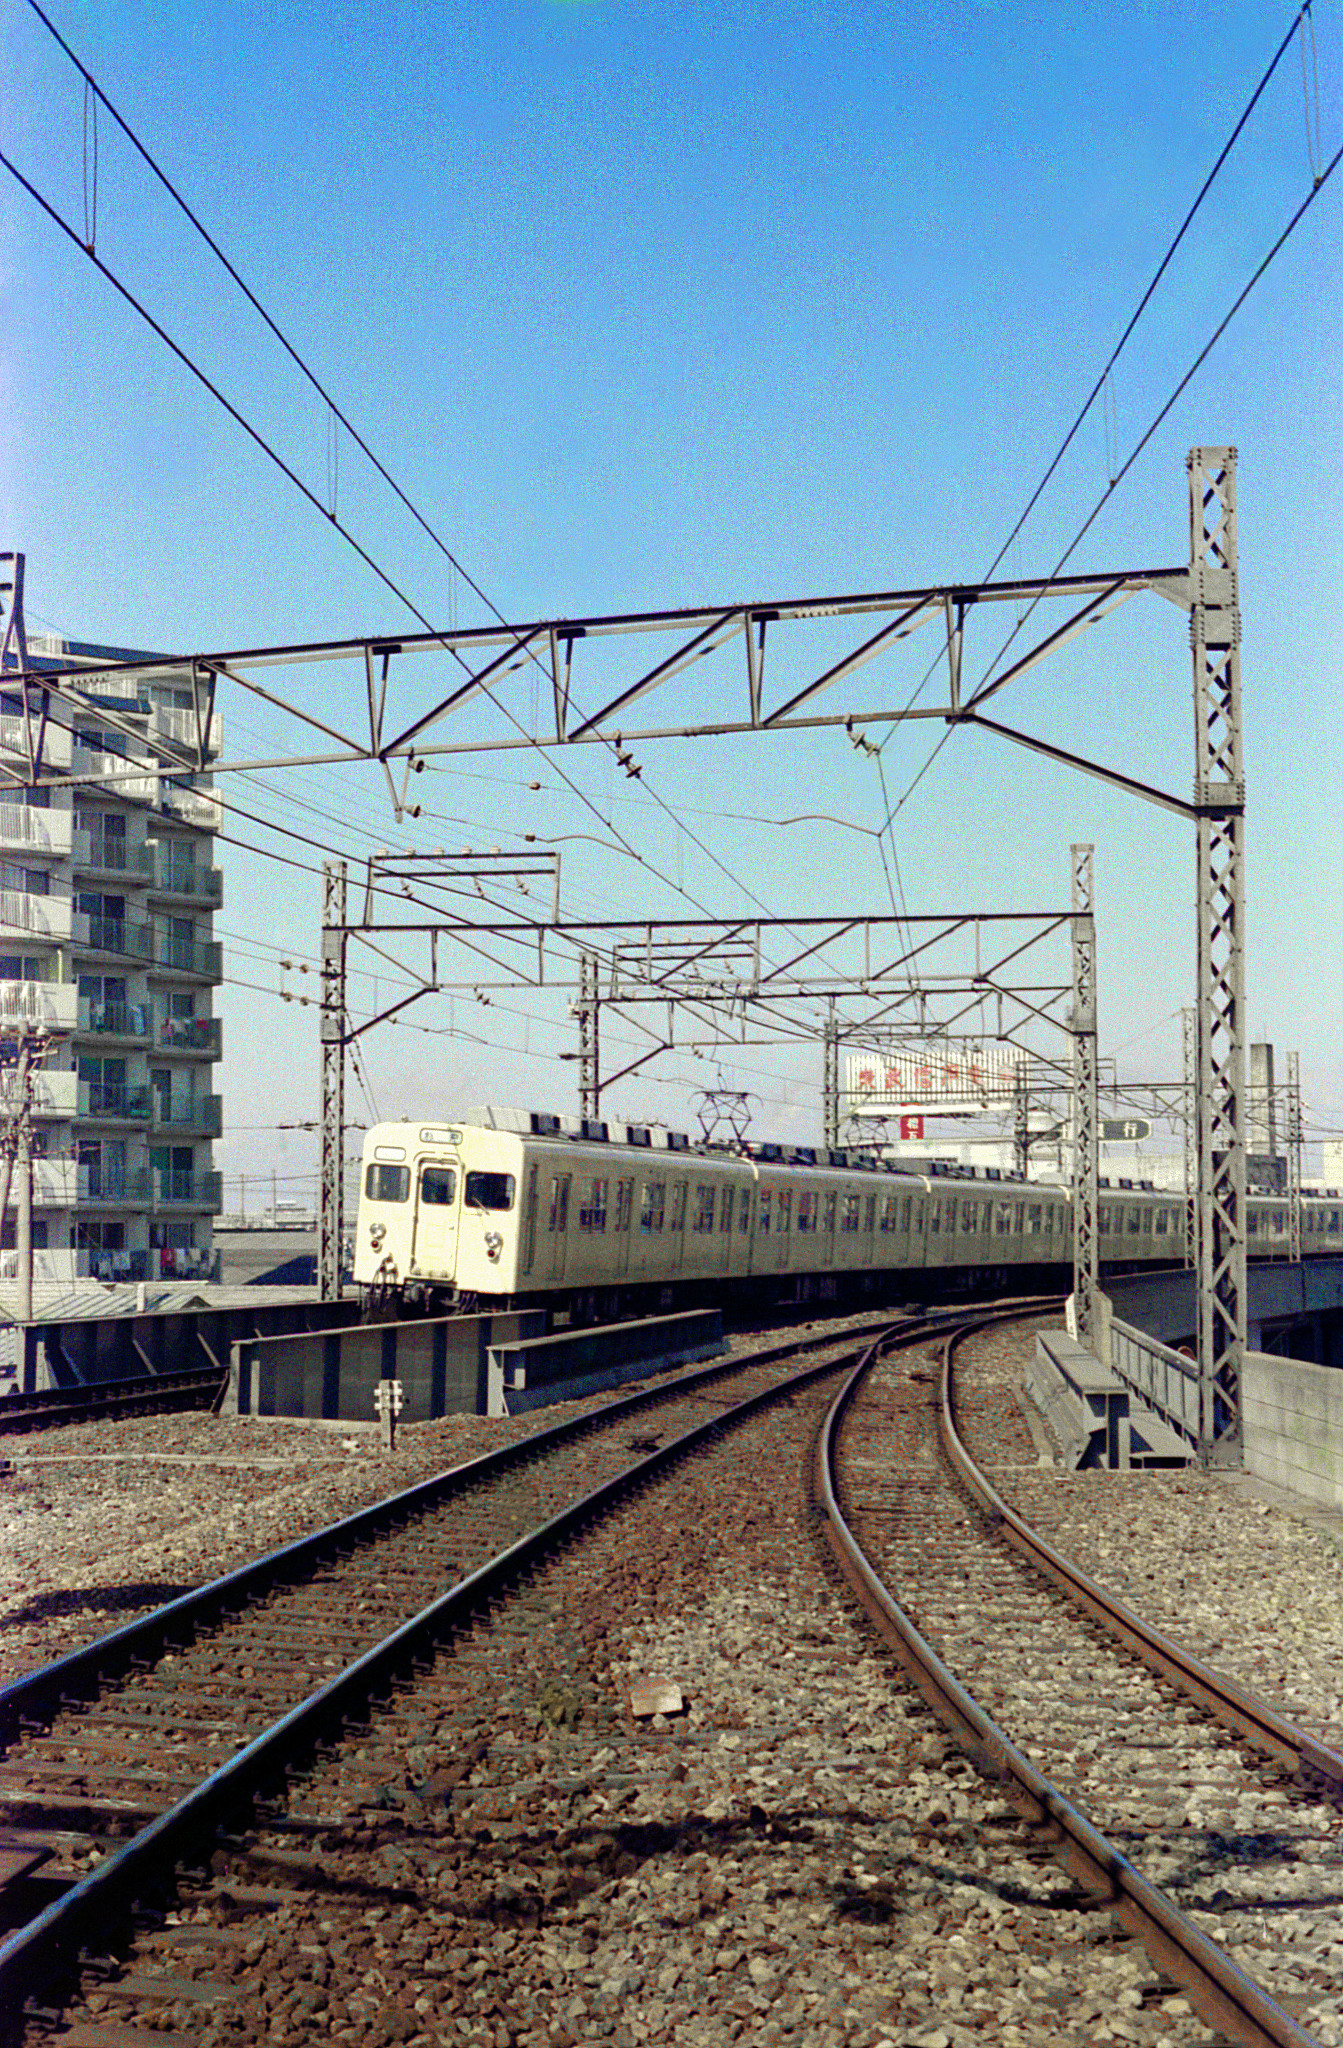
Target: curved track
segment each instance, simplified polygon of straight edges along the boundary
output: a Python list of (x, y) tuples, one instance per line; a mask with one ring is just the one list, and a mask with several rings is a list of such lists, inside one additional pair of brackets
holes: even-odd
[[(585, 1522), (726, 1426), (838, 1369), (855, 1352), (852, 1333), (827, 1335), (681, 1376), (471, 1462), (238, 1571), (0, 1690), (0, 1725), (9, 1737), (0, 1786), (10, 1823), (2, 1840), (17, 1878), (6, 1899), (12, 1925), (25, 1886), (39, 1911), (0, 1946), (0, 1994), (9, 2013), (62, 1969), (79, 1948), (217, 1827), (244, 1812), (255, 1795), (324, 1737), (367, 1712), (369, 1699)], [(41, 1906), (53, 1849), (66, 1860), (55, 1898)], [(823, 1362), (796, 1370), (798, 1353), (820, 1349)], [(642, 1419), (655, 1410), (656, 1432)]]
[[(1343, 2005), (1343, 1961), (1336, 1940), (1343, 1857), (1339, 1804), (1343, 1757), (1180, 1649), (1068, 1563), (1013, 1513), (970, 1458), (956, 1426), (952, 1368), (955, 1339), (947, 1338), (939, 1361), (906, 1353), (851, 1376), (830, 1417), (818, 1455), (817, 1482), (833, 1544), (868, 1611), (895, 1645), (926, 1696), (987, 1773), (1002, 1778), (1015, 1804), (1056, 1841), (1063, 1862), (1190, 1991), (1203, 2015), (1240, 2041), (1296, 2048), (1325, 2036), (1304, 2032), (1297, 2015), (1329, 2024)], [(1245, 1911), (1217, 1885), (1217, 1870), (1250, 1861), (1264, 1868), (1258, 1914)], [(1000, 1416), (979, 1419), (991, 1441), (1004, 1425)]]

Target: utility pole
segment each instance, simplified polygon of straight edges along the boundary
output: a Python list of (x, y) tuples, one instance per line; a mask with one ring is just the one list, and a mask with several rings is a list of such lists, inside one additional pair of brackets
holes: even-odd
[(839, 1034), (834, 1002), (831, 998), (824, 1034), (823, 1115), (825, 1145), (832, 1148), (838, 1146), (840, 1121), (839, 1106)]
[(26, 1026), (19, 1040), (16, 1069), (15, 1098), (3, 1137), (4, 1167), (0, 1191), (0, 1221), (7, 1214), (17, 1168), (16, 1231), (17, 1322), (27, 1324), (32, 1318), (33, 1260), (32, 1233), (32, 1104), (35, 1075), (48, 1049), (48, 1036), (43, 1028)]

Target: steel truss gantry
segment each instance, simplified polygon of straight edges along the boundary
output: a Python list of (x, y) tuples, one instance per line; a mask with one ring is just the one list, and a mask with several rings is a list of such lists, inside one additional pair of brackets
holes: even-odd
[[(209, 773), (216, 786), (231, 773), (335, 763), (376, 763), (385, 773), (397, 818), (405, 816), (409, 773), (426, 758), (492, 751), (606, 745), (629, 761), (628, 745), (661, 738), (799, 731), (927, 719), (977, 727), (1188, 818), (1197, 834), (1200, 1458), (1232, 1463), (1241, 1455), (1240, 1389), (1246, 1326), (1244, 1185), (1244, 884), (1235, 448), (1206, 445), (1188, 456), (1188, 561), (1172, 566), (804, 598), (745, 602), (413, 634), (371, 634), (338, 641), (242, 649), (107, 665), (107, 676), (181, 671), (198, 706), (196, 736), (180, 743), (171, 766), (183, 778)], [(1139, 592), (1158, 593), (1188, 616), (1193, 655), (1196, 758), (1192, 801), (987, 717), (987, 704), (1014, 681)], [(22, 690), (22, 746), (0, 751), (0, 787), (138, 780), (144, 768), (134, 759), (91, 776), (53, 769), (45, 744), (50, 728), (95, 710), (104, 735), (123, 729), (133, 755), (139, 737), (77, 664), (15, 670), (6, 683)], [(985, 604), (1035, 605), (1045, 600), (1071, 603), (1070, 615), (1011, 663), (967, 693), (963, 685), (966, 633)], [(213, 749), (214, 707), (221, 685), (241, 689), (302, 724), (319, 749), (235, 760)], [(655, 724), (638, 722), (645, 698), (734, 647), (741, 710)], [(947, 688), (941, 702), (910, 702), (900, 681), (878, 680), (865, 703), (854, 696), (855, 678), (876, 676), (905, 639), (926, 628), (938, 643)], [(333, 661), (349, 665), (358, 678), (359, 713), (342, 725), (326, 714), (324, 693), (300, 672)], [(419, 656), (453, 663), (454, 681), (411, 704), (399, 702), (401, 678)], [(619, 656), (641, 635), (670, 643), (654, 657), (611, 679), (598, 656)], [(541, 684), (535, 716), (521, 716), (504, 698), (519, 672)], [(493, 714), (494, 729), (443, 737), (468, 707)], [(575, 677), (596, 692), (597, 709), (577, 706)], [(283, 695), (260, 679), (273, 667), (287, 672)], [(795, 649), (794, 673), (777, 658), (781, 640)]]
[[(599, 1116), (602, 1091), (678, 1045), (678, 1011), (694, 1040), (711, 1035), (715, 1046), (815, 1039), (820, 1004), (827, 1063), (827, 1128), (837, 1120), (839, 1041), (893, 1031), (947, 1036), (968, 1018), (992, 1016), (987, 1036), (1020, 1044), (1018, 1033), (1041, 1022), (1077, 1031), (1062, 1009), (1071, 996), (1074, 1019), (1089, 999), (1077, 976), (1079, 911), (1060, 911), (772, 918), (585, 920), (490, 914), (482, 901), (471, 916), (421, 918), (412, 913), (422, 902), (486, 873), (486, 856), (416, 857), (411, 905), (401, 895), (409, 857), (383, 854), (366, 861), (360, 914), (347, 917), (345, 864), (331, 862), (323, 873), (323, 1134), (319, 1266), (323, 1294), (338, 1291), (342, 1201), (344, 1048), (379, 1023), (426, 995), (503, 988), (577, 989), (569, 1007), (579, 1024), (580, 1099), (583, 1115)], [(408, 995), (355, 1027), (346, 1012), (346, 948), (352, 939), (374, 945), (383, 959), (385, 941), (410, 939), (429, 946), (429, 963)], [(616, 1007), (648, 1035), (648, 1049), (610, 1076), (599, 1072), (601, 1008)], [(1022, 980), (1024, 957), (1064, 931), (1072, 933), (1073, 974)], [(839, 1006), (860, 1000), (869, 1007), (861, 1024), (841, 1016)], [(639, 1013), (649, 1005), (665, 1012), (665, 1024), (649, 1031)], [(1093, 1114), (1075, 1111), (1076, 1128), (1097, 1128)], [(492, 879), (514, 878), (512, 866), (493, 863)], [(1094, 1243), (1094, 1168), (1090, 1227), (1082, 1241)], [(1091, 1001), (1094, 1085), (1094, 932)]]

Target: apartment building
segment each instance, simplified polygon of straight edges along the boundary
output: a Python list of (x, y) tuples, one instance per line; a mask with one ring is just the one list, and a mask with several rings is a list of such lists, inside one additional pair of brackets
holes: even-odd
[[(222, 1193), (212, 1148), (222, 1129), (214, 1076), (222, 1048), (213, 995), (221, 980), (221, 948), (212, 933), (223, 887), (213, 850), (221, 812), (208, 775), (193, 771), (205, 723), (204, 686), (173, 670), (99, 673), (103, 663), (154, 660), (153, 655), (33, 634), (7, 638), (0, 677), (0, 1035), (11, 1040), (28, 1024), (45, 1023), (52, 1036), (34, 1095), (33, 1239), (35, 1285), (66, 1287), (86, 1278), (123, 1281), (218, 1278), (212, 1232)], [(79, 703), (53, 706), (30, 684), (26, 706), (14, 672), (25, 660), (29, 670), (80, 664)], [(11, 1201), (0, 1242), (0, 1280), (15, 1276), (15, 1210)], [(40, 775), (71, 780), (26, 787), (43, 712)], [(0, 1106), (12, 1107), (18, 1077), (10, 1065), (0, 1077)], [(210, 720), (205, 760), (218, 755), (222, 728)]]

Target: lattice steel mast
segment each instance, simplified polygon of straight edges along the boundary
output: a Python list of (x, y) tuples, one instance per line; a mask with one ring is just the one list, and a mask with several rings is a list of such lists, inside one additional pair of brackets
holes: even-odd
[(1189, 593), (1195, 722), (1198, 885), (1198, 1095), (1199, 1177), (1198, 1320), (1200, 1379), (1200, 1463), (1238, 1464), (1242, 1445), (1240, 1399), (1246, 1332), (1244, 961), (1243, 773), (1241, 755), (1240, 652), (1235, 449), (1224, 446), (1193, 449), (1188, 458), (1190, 527)]

